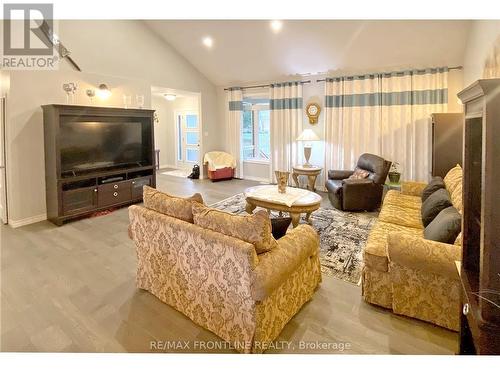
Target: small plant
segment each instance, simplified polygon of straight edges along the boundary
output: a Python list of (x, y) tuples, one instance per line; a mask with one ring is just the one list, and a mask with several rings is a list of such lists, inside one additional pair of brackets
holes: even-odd
[(394, 162), (391, 164), (390, 171), (392, 173), (400, 173), (399, 170), (400, 163), (396, 162)]

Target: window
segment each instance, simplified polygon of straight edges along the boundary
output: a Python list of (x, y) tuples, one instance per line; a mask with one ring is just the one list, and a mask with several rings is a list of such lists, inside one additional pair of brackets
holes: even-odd
[(242, 137), (243, 155), (243, 160), (263, 160), (268, 161), (270, 158), (270, 113), (268, 103), (262, 103), (262, 99), (258, 101), (261, 103), (244, 102), (243, 115)]

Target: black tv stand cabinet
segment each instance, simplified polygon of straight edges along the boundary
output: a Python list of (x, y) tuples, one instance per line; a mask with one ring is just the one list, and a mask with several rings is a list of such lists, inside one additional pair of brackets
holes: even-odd
[[(142, 201), (142, 192), (145, 185), (155, 187), (156, 183), (154, 163), (154, 133), (153, 110), (113, 108), (86, 106), (52, 104), (43, 106), (45, 151), (47, 219), (57, 225), (61, 225), (67, 221), (84, 217), (101, 210), (128, 205)], [(142, 164), (137, 163), (123, 167), (108, 168), (99, 170), (79, 171), (79, 173), (69, 173), (61, 171), (61, 153), (59, 140), (61, 120), (65, 116), (70, 116), (77, 119), (93, 121), (97, 119), (108, 119), (112, 117), (116, 120), (122, 119), (126, 121), (140, 121), (147, 136), (143, 141), (143, 146), (150, 162)]]

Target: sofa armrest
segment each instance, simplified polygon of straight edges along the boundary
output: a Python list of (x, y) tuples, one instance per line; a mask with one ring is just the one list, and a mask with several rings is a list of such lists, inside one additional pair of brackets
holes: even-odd
[(329, 170), (328, 173), (328, 179), (338, 180), (342, 180), (346, 179), (351, 176), (354, 172), (355, 171), (349, 170)]
[(284, 282), (288, 279), (293, 272), (308, 258), (319, 254), (319, 236), (311, 226), (307, 225), (301, 225), (289, 231), (285, 236), (278, 240), (278, 246), (270, 251), (259, 255), (259, 262), (253, 272), (252, 295), (255, 301), (262, 301), (267, 297)]
[(428, 184), (424, 182), (408, 181), (404, 182), (402, 182), (401, 186), (401, 190), (402, 194), (414, 196), (422, 196), (422, 192), (424, 189)]
[(348, 194), (365, 193), (369, 191), (372, 187), (377, 187), (377, 183), (376, 185), (373, 180), (369, 179), (345, 179), (341, 182), (343, 182), (344, 195)]
[(390, 262), (401, 266), (416, 270), (420, 270), (458, 280), (460, 278), (454, 261), (461, 261), (461, 248), (457, 246), (429, 240), (423, 238), (397, 232), (388, 234), (388, 241), (387, 245), (388, 257)]

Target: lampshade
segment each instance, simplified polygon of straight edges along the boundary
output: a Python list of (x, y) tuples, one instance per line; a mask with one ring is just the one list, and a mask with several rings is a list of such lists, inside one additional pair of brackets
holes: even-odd
[(310, 129), (305, 129), (299, 136), (297, 139), (297, 141), (318, 141), (321, 139)]

